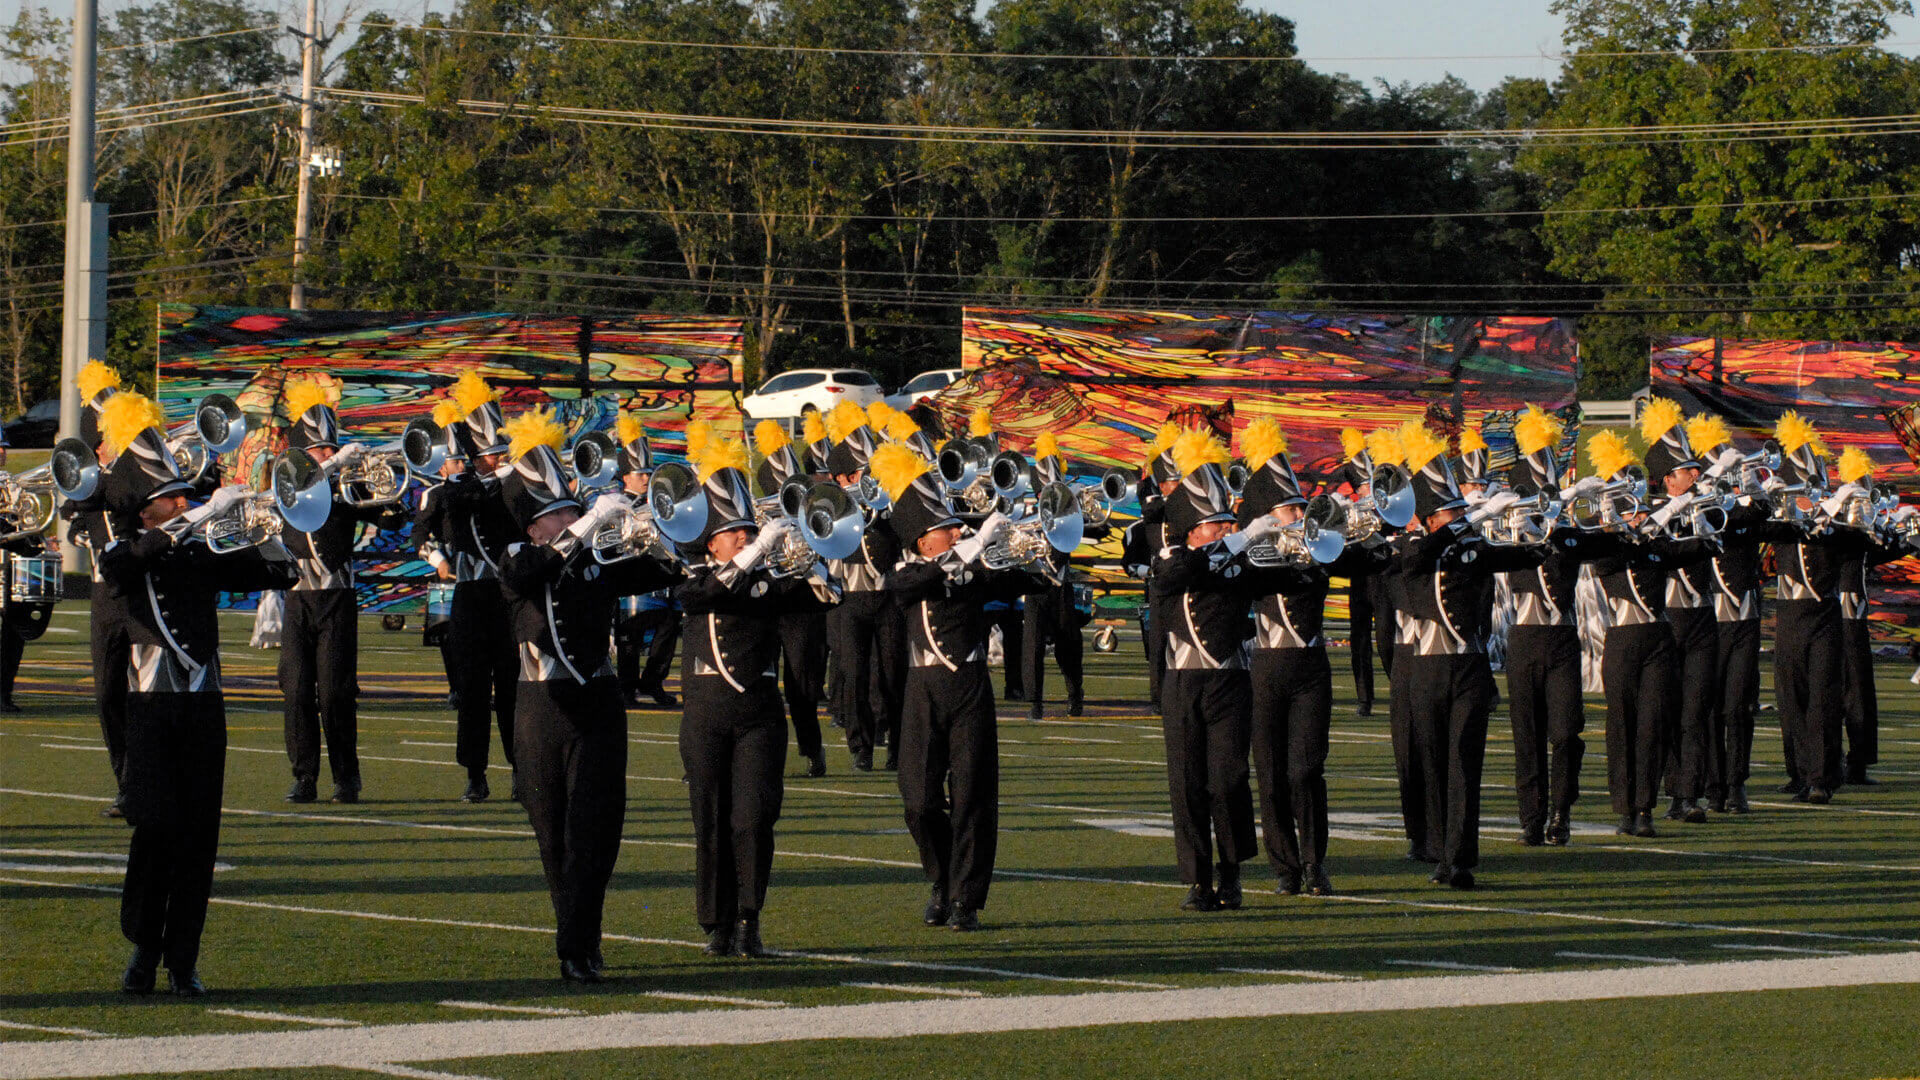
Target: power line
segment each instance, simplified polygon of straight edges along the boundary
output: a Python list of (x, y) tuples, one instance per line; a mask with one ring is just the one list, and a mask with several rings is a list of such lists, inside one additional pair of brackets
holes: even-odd
[(246, 34), (277, 31), (281, 28), (275, 26), (257, 26), (167, 39), (136, 42), (96, 49), (98, 53), (104, 54), (140, 48), (148, 48), (188, 43)]

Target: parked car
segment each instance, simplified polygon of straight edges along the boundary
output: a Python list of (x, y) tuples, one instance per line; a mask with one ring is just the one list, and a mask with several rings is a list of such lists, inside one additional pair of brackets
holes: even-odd
[(857, 369), (799, 369), (772, 376), (742, 400), (742, 409), (750, 419), (796, 417), (811, 409), (828, 411), (844, 400), (864, 407), (882, 398), (883, 389), (870, 374)]
[(7, 445), (16, 448), (51, 448), (55, 442), (59, 420), (59, 400), (53, 399), (39, 402), (30, 407), (18, 417), (5, 423), (4, 429)]
[(887, 395), (885, 399), (890, 406), (903, 411), (918, 403), (936, 395), (947, 386), (965, 376), (965, 371), (959, 367), (926, 371), (913, 377), (895, 393)]

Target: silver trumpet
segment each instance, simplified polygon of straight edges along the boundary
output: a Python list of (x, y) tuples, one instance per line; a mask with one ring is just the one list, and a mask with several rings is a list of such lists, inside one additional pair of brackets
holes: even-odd
[(1800, 505), (1800, 499), (1804, 496), (1816, 503), (1822, 491), (1804, 482), (1778, 486), (1763, 493), (1771, 505), (1771, 517), (1775, 520), (1804, 526), (1812, 524), (1809, 512)]
[(1558, 490), (1536, 488), (1523, 480), (1513, 487), (1513, 492), (1520, 500), (1505, 507), (1500, 513), (1488, 516), (1480, 521), (1482, 538), (1489, 544), (1508, 546), (1525, 546), (1543, 544), (1563, 512)]
[(1726, 514), (1723, 506), (1714, 498), (1700, 495), (1693, 489), (1679, 495), (1669, 497), (1666, 502), (1652, 512), (1641, 528), (1645, 536), (1663, 536), (1670, 539), (1704, 538), (1715, 535), (1725, 528)]
[(52, 522), (57, 506), (53, 464), (52, 460), (16, 476), (0, 469), (0, 516), (4, 521), (0, 528), (0, 544), (42, 534)]
[(1322, 494), (1309, 501), (1305, 514), (1301, 520), (1281, 526), (1278, 531), (1247, 546), (1243, 554), (1248, 563), (1259, 568), (1298, 567), (1331, 563), (1341, 555), (1347, 542), (1346, 532), (1353, 524), (1348, 514), (1348, 504)]
[(397, 502), (410, 486), (414, 477), (435, 478), (446, 459), (446, 447), (442, 429), (429, 418), (416, 418), (408, 423), (400, 439), (367, 450), (356, 458), (336, 466), (337, 456), (321, 467), (339, 480), (341, 502), (357, 507), (381, 506)]
[(1119, 469), (1108, 469), (1101, 477), (1099, 483), (1072, 485), (1078, 498), (1085, 526), (1096, 527), (1108, 524), (1114, 505), (1126, 499), (1132, 481), (1128, 473)]
[[(1637, 466), (1628, 466), (1626, 478), (1605, 483), (1589, 491), (1577, 491), (1564, 504), (1561, 515), (1566, 523), (1580, 529), (1619, 532), (1632, 531), (1626, 519), (1643, 511), (1647, 497), (1646, 474)], [(1628, 504), (1624, 509), (1617, 504), (1623, 500)]]
[(1336, 497), (1344, 506), (1348, 523), (1345, 541), (1356, 544), (1366, 542), (1377, 536), (1385, 527), (1402, 528), (1413, 519), (1415, 506), (1410, 474), (1403, 467), (1396, 465), (1380, 465), (1370, 476), (1368, 494), (1355, 498)]
[(1779, 471), (1782, 459), (1781, 448), (1776, 441), (1769, 439), (1759, 448), (1740, 457), (1723, 470), (1717, 461), (1705, 471), (1704, 478), (1709, 480), (1718, 478), (1726, 472), (1733, 471), (1744, 477), (1752, 475), (1756, 482), (1764, 482), (1765, 478)]
[(936, 467), (943, 482), (963, 511), (984, 516), (994, 508), (995, 496), (990, 480), (992, 459), (984, 448), (968, 440), (952, 439), (943, 445), (936, 458)]
[(1880, 515), (1873, 491), (1858, 484), (1850, 484), (1816, 505), (1818, 520), (1829, 526), (1864, 531), (1873, 531)]
[(1056, 553), (1066, 554), (1076, 549), (1084, 538), (1085, 524), (1077, 496), (1069, 485), (1055, 481), (1043, 486), (1035, 499), (1032, 511), (1014, 520), (1003, 535), (988, 545), (981, 554), (981, 563), (989, 570), (1021, 570), (1040, 575), (1056, 585), (1064, 579), (1064, 569), (1055, 566), (1052, 555)]
[(238, 449), (248, 428), (245, 416), (231, 396), (216, 392), (204, 395), (196, 405), (192, 418), (168, 431), (167, 444), (184, 479), (196, 484), (203, 480), (215, 465), (218, 456)]

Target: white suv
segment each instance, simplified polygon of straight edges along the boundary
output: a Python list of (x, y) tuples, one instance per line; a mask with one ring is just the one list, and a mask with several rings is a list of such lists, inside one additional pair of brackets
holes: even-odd
[(949, 385), (964, 377), (965, 371), (960, 368), (928, 370), (915, 376), (902, 386), (897, 393), (886, 395), (885, 401), (892, 407), (904, 411), (921, 402), (936, 395)]
[(742, 399), (742, 409), (750, 419), (797, 417), (811, 407), (825, 413), (844, 400), (864, 407), (883, 397), (882, 388), (870, 374), (856, 369), (797, 369), (774, 376)]

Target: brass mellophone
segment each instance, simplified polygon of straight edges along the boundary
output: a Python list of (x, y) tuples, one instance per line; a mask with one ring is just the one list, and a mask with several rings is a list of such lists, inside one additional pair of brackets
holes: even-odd
[(1084, 540), (1085, 526), (1078, 496), (1069, 485), (1057, 481), (1046, 484), (1033, 499), (1031, 509), (1014, 506), (1013, 520), (1004, 533), (986, 546), (981, 555), (981, 564), (992, 570), (1022, 570), (1042, 576), (1057, 584), (1064, 580), (1064, 569), (1055, 566), (1054, 553), (1071, 553)]
[(1346, 530), (1353, 524), (1347, 513), (1348, 504), (1324, 494), (1309, 500), (1304, 516), (1297, 521), (1280, 527), (1267, 537), (1252, 542), (1245, 548), (1244, 557), (1249, 564), (1260, 568), (1295, 567), (1331, 563), (1341, 555), (1347, 542)]
[(996, 493), (991, 481), (992, 460), (986, 449), (966, 439), (950, 439), (941, 449), (936, 459), (936, 466), (942, 480), (963, 512), (981, 515), (989, 513), (995, 508)]
[(0, 525), (0, 542), (10, 542), (43, 533), (52, 522), (57, 506), (52, 461), (16, 476), (0, 470), (0, 517), (5, 519), (4, 525)]

